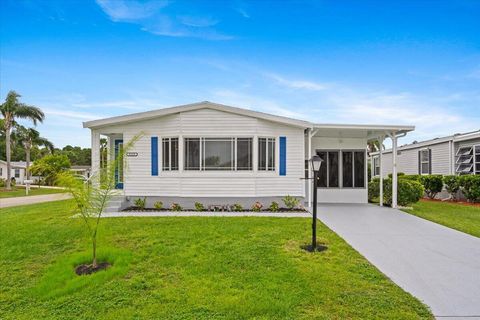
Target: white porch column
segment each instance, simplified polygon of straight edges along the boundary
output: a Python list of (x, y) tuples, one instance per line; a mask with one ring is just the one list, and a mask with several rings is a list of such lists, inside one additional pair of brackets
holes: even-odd
[(381, 136), (379, 140), (378, 139), (379, 145), (379, 179), (380, 183), (379, 187), (380, 193), (379, 191), (380, 200), (379, 198), (380, 204), (379, 202), (380, 206), (383, 206), (383, 168), (382, 161), (383, 148), (384, 136)]
[(397, 202), (398, 197), (397, 196), (398, 181), (397, 172), (397, 137), (395, 133), (394, 132), (391, 136), (392, 140), (392, 191), (392, 208), (396, 208), (398, 207)]
[(92, 174), (96, 174), (99, 172), (100, 166), (100, 134), (98, 131), (91, 129), (91, 170)]
[[(307, 183), (308, 189), (308, 207), (311, 208), (312, 208), (312, 181), (309, 179), (313, 178), (311, 176), (310, 164), (309, 162), (307, 167), (308, 177)], [(308, 135), (308, 151), (307, 160), (311, 160), (310, 159), (312, 156), (312, 133), (310, 128), (307, 133)]]

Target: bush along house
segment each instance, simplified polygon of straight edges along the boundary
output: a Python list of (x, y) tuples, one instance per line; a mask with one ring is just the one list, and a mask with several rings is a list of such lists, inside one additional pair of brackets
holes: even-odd
[[(147, 206), (151, 206), (159, 200), (165, 204), (178, 203), (185, 208), (193, 208), (195, 201), (207, 205), (229, 205), (239, 203), (248, 208), (257, 201), (266, 205), (273, 201), (280, 202), (284, 196), (291, 195), (312, 206), (312, 174), (308, 166), (308, 159), (317, 154), (323, 159), (318, 178), (318, 202), (357, 203), (368, 203), (366, 146), (369, 141), (390, 138), (394, 149), (397, 145), (397, 139), (414, 130), (414, 126), (319, 124), (205, 101), (197, 103), (85, 122), (83, 127), (91, 129), (92, 157), (92, 173), (97, 172), (100, 164), (100, 137), (108, 138), (109, 158), (115, 158), (122, 146), (140, 133), (140, 138), (116, 169), (117, 202), (119, 207), (131, 206), (135, 199), (146, 198)], [(393, 176), (392, 189), (396, 190), (396, 175)], [(396, 192), (394, 192), (392, 206), (396, 208)], [(391, 166), (395, 168), (397, 159), (393, 156)]]
[[(479, 131), (457, 134), (409, 144), (398, 147), (396, 154), (397, 160), (397, 172), (405, 173), (407, 175), (441, 175), (445, 176), (452, 175), (460, 176), (465, 175), (480, 175), (480, 129)], [(390, 148), (381, 152), (374, 152), (370, 154), (371, 158), (370, 160), (372, 177), (379, 176), (381, 172), (384, 175), (392, 173), (392, 169), (391, 160), (394, 154)], [(444, 199), (450, 196), (444, 189), (444, 192), (439, 193), (436, 197)]]

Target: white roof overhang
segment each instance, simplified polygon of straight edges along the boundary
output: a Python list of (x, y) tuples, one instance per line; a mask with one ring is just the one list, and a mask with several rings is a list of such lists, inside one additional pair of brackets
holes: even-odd
[(390, 135), (402, 135), (415, 130), (415, 126), (395, 125), (378, 125), (356, 124), (314, 124), (312, 128), (315, 132), (314, 136), (329, 137), (354, 138), (363, 138), (369, 140), (375, 140), (382, 136), (386, 137)]

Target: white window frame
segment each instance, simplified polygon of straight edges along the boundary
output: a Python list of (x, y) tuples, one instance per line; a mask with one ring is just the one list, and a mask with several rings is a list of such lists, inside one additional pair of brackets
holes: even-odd
[[(477, 145), (473, 145), (473, 156), (474, 154), (473, 162), (474, 166), (473, 169), (473, 173), (476, 175), (480, 175), (480, 169), (477, 169), (477, 166), (480, 166), (480, 159), (478, 162), (477, 160), (477, 156), (480, 157), (480, 144), (475, 144)], [(479, 149), (477, 152), (477, 148)]]
[[(260, 136), (256, 139), (258, 139), (256, 153), (257, 151), (257, 163), (258, 171), (261, 172), (276, 172), (277, 164), (277, 158), (278, 158), (276, 153), (277, 147), (277, 141), (276, 137), (268, 136)], [(260, 169), (260, 155), (258, 151), (259, 149), (260, 142), (261, 138), (266, 140), (265, 147), (265, 161), (266, 159), (265, 169)], [(268, 161), (270, 153), (269, 147), (269, 142), (271, 142), (272, 140), (274, 144), (273, 153), (273, 167), (270, 167)]]
[[(419, 154), (420, 160), (419, 158), (420, 167), (419, 174), (422, 175), (429, 175), (430, 173), (431, 158), (430, 157), (430, 149), (421, 149)], [(422, 160), (423, 158), (422, 153), (425, 152), (427, 153), (428, 160), (426, 161)], [(423, 172), (423, 165), (426, 164), (427, 164), (428, 168), (426, 173)]]
[[(380, 159), (377, 155), (377, 157), (373, 157), (373, 176), (380, 176)], [(378, 172), (377, 174), (377, 170), (378, 168)]]
[[(185, 140), (188, 139), (199, 139), (199, 169), (187, 169), (185, 158), (183, 164), (183, 170), (189, 172), (197, 172), (201, 171), (208, 172), (232, 172), (236, 171), (241, 172), (253, 172), (254, 168), (254, 137), (250, 136), (185, 136), (184, 135), (183, 140), (184, 147), (186, 145)], [(214, 140), (225, 141), (230, 140), (231, 146), (232, 166), (229, 168), (207, 168), (205, 165), (204, 151), (205, 149), (205, 142), (209, 140), (214, 141)], [(252, 165), (250, 169), (244, 169), (238, 170), (237, 161), (237, 145), (238, 139), (251, 139), (251, 145), (250, 143), (251, 153), (251, 157)], [(182, 157), (185, 157), (185, 152), (183, 152)]]
[[(180, 158), (179, 160), (180, 154), (180, 138), (177, 136), (172, 136), (170, 137), (161, 137), (161, 148), (160, 146), (161, 152), (161, 165), (162, 171), (168, 171), (166, 172), (176, 171), (174, 172), (179, 171), (180, 165)], [(177, 167), (176, 169), (172, 169), (172, 160), (171, 143), (172, 139), (177, 139), (177, 148), (178, 146), (177, 155)], [(165, 169), (164, 164), (164, 140), (168, 140), (168, 154), (169, 164), (167, 169)]]
[[(14, 177), (15, 179), (19, 179), (21, 175), (20, 169), (19, 168), (15, 168), (14, 171)], [(18, 175), (17, 173), (18, 171)]]

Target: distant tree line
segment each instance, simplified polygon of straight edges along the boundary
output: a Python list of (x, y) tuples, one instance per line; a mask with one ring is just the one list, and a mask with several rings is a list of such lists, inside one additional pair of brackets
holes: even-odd
[[(5, 100), (0, 106), (0, 160), (7, 161), (7, 178), (5, 182), (5, 186), (7, 190), (11, 189), (11, 184), (14, 182), (11, 176), (11, 161), (26, 161), (26, 178), (31, 179), (30, 165), (34, 162), (32, 168), (33, 174), (42, 176), (49, 185), (54, 183), (54, 177), (58, 171), (67, 170), (72, 165), (90, 165), (91, 161), (91, 153), (89, 148), (75, 147), (68, 145), (61, 149), (57, 148), (47, 139), (41, 136), (39, 132), (34, 128), (28, 128), (19, 124), (16, 120), (21, 119), (32, 122), (34, 126), (44, 121), (45, 116), (42, 110), (38, 107), (26, 104), (20, 101), (20, 95), (14, 91), (10, 91)], [(104, 150), (102, 154), (107, 153)]]

